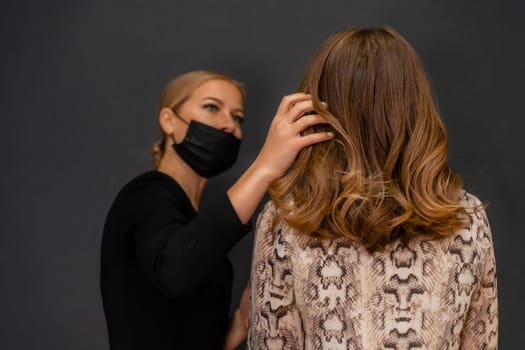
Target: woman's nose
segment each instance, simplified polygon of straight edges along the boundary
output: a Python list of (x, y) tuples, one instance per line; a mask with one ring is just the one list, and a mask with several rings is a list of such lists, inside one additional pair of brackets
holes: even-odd
[(233, 119), (231, 115), (225, 113), (221, 115), (219, 129), (229, 133), (234, 133), (237, 127), (237, 125)]

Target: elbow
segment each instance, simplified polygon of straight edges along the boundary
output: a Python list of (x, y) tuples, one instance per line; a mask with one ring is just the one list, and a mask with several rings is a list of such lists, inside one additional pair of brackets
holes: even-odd
[(155, 271), (154, 275), (160, 292), (165, 296), (169, 298), (184, 298), (189, 296), (197, 290), (201, 281), (200, 275), (183, 264), (156, 264), (154, 269)]

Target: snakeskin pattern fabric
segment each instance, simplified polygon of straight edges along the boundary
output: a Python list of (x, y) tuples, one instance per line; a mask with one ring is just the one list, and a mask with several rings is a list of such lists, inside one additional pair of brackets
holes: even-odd
[[(248, 349), (328, 349), (332, 350), (391, 349), (395, 350), (428, 349), (448, 350), (459, 349), (497, 349), (498, 327), (498, 315), (495, 259), (490, 228), (485, 211), (481, 209), (469, 214), (469, 226), (444, 239), (436, 240), (420, 237), (406, 245), (400, 242), (392, 243), (382, 252), (368, 253), (361, 244), (343, 238), (332, 240), (322, 240), (303, 235), (283, 224), (277, 225), (272, 235), (272, 222), (276, 212), (275, 204), (268, 202), (258, 219), (252, 265), (252, 276)], [(474, 207), (481, 204), (476, 197), (465, 192), (461, 198), (466, 207)]]

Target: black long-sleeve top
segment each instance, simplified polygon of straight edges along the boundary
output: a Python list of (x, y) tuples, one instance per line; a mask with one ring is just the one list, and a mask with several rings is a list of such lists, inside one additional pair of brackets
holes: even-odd
[(250, 227), (241, 223), (225, 193), (209, 203), (203, 204), (197, 214), (181, 187), (169, 176), (157, 171), (150, 171), (129, 182), (119, 193), (110, 210), (105, 223), (102, 242), (100, 282), (111, 350), (130, 349), (221, 349), (228, 324), (228, 316), (233, 276), (232, 267), (225, 254), (248, 232)]

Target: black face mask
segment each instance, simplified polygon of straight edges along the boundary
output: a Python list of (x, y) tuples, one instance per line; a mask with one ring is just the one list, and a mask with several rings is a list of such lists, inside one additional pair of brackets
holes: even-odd
[[(189, 124), (186, 134), (182, 142), (178, 144), (173, 144), (173, 147), (176, 152), (189, 166), (201, 176), (207, 178), (217, 175), (230, 168), (236, 162), (241, 141), (230, 133), (220, 130), (199, 122), (192, 120)], [(176, 116), (188, 124), (185, 120), (175, 113)]]

